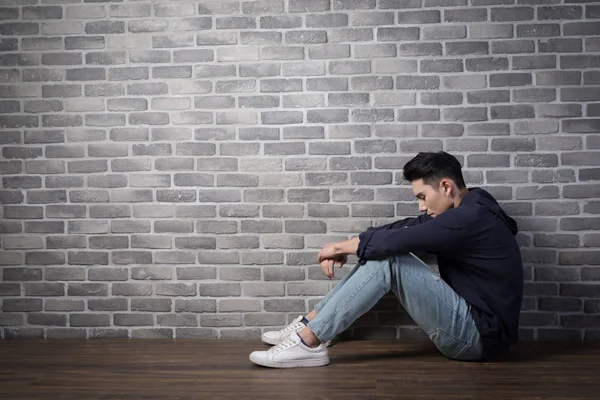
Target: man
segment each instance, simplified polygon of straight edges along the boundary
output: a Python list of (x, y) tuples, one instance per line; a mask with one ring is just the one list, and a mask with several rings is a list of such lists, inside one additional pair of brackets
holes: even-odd
[[(262, 340), (275, 346), (267, 351), (255, 351), (250, 354), (250, 361), (260, 365), (277, 368), (321, 366), (329, 364), (327, 343), (375, 305), (390, 289), (394, 292), (407, 312), (424, 331), (445, 357), (456, 360), (484, 361), (506, 350), (517, 341), (519, 318), (523, 292), (523, 267), (519, 248), (514, 236), (518, 232), (516, 222), (504, 212), (494, 198), (482, 188), (466, 188), (459, 161), (446, 152), (422, 152), (408, 162), (403, 168), (404, 178), (410, 181), (422, 215), (375, 228), (370, 228), (350, 240), (327, 244), (318, 254), (317, 259), (326, 275), (332, 279), (334, 266), (340, 267), (346, 262), (348, 254), (356, 254), (360, 261), (315, 307), (308, 315), (299, 317), (284, 330), (263, 333)], [(436, 254), (440, 273), (439, 277), (424, 263), (414, 255), (413, 250)]]

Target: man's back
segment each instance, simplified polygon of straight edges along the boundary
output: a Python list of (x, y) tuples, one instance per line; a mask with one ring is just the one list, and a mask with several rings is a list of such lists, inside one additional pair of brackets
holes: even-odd
[(474, 215), (470, 222), (465, 228), (468, 234), (464, 238), (463, 244), (450, 252), (442, 252), (438, 254), (438, 261), (441, 277), (473, 307), (473, 316), (481, 334), (486, 352), (491, 355), (517, 342), (519, 317), (523, 294), (523, 266), (520, 252), (515, 236), (518, 231), (516, 222), (504, 213), (494, 198), (483, 189), (473, 189), (463, 199), (463, 206), (465, 211)]

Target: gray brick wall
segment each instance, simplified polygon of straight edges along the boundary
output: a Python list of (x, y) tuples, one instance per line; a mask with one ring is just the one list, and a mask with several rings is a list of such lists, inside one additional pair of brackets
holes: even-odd
[[(227, 0), (176, 2), (150, 1), (0, 0), (0, 203), (0, 332), (3, 338), (195, 337), (256, 338), (262, 330), (281, 326), (310, 308), (336, 283), (325, 279), (314, 260), (322, 244), (352, 237), (368, 227), (417, 213), (410, 188), (401, 178), (401, 166), (418, 151), (445, 149), (460, 157), (469, 185), (488, 188), (518, 221), (522, 231), (518, 237), (526, 264), (526, 295), (523, 306), (522, 337), (526, 339), (600, 339), (600, 175), (600, 4), (586, 0)], [(349, 331), (358, 337), (423, 338), (393, 297), (385, 297), (372, 312), (365, 314)]]

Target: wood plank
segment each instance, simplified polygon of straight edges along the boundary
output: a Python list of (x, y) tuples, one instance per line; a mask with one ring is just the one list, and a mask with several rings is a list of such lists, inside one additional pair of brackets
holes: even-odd
[(79, 399), (85, 400), (116, 399), (172, 400), (191, 399), (386, 399), (395, 398), (418, 399), (481, 399), (558, 400), (600, 399), (600, 342), (522, 342), (499, 362), (461, 362), (445, 359), (430, 342), (370, 341), (342, 341), (329, 349), (331, 365), (320, 368), (273, 369), (255, 366), (247, 358), (252, 350), (268, 349), (266, 345), (253, 340), (195, 339), (102, 339), (84, 341), (44, 340), (0, 341), (0, 400)]

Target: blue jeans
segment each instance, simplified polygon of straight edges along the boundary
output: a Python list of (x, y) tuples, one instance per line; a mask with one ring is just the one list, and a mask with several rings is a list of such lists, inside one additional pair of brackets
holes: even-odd
[(315, 307), (318, 314), (307, 326), (323, 344), (345, 330), (359, 317), (368, 311), (390, 290), (394, 292), (407, 312), (424, 331), (443, 355), (450, 359), (469, 361), (484, 360), (484, 354), (480, 336), (471, 314), (471, 306), (414, 254), (410, 253), (391, 257), (385, 260), (368, 261), (363, 265), (355, 265), (345, 276)]

